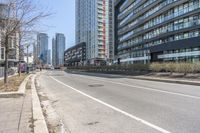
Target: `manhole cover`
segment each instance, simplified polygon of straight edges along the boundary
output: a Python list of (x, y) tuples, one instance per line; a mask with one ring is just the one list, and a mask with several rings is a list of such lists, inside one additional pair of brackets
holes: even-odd
[(90, 87), (101, 87), (105, 85), (98, 84), (94, 84), (92, 85), (87, 85)]
[(90, 126), (98, 124), (100, 122), (90, 122), (92, 123), (88, 123), (86, 124)]

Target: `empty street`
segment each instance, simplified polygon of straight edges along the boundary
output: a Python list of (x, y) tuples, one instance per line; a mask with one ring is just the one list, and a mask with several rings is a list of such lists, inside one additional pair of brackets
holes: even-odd
[(63, 122), (66, 130), (75, 133), (81, 132), (84, 133), (125, 133), (155, 133), (159, 132), (168, 133), (198, 133), (200, 128), (199, 124), (200, 120), (199, 111), (200, 113), (200, 86), (195, 86), (185, 85), (165, 83), (131, 79), (125, 78), (125, 76), (118, 76), (101, 74), (97, 75), (72, 74), (59, 71), (46, 71), (41, 73), (37, 78), (37, 81), (40, 87), (39, 92), (43, 93), (52, 101), (52, 105), (58, 115)]

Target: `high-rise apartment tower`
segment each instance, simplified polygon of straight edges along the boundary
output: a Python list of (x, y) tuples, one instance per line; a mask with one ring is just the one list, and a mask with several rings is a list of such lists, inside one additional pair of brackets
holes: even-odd
[(115, 0), (115, 46), (116, 54), (121, 63), (129, 64), (138, 63), (161, 62), (165, 61), (170, 62), (184, 61), (191, 62), (195, 62), (200, 61), (200, 0)]
[(110, 59), (113, 59), (114, 52), (113, 41), (113, 0), (76, 0), (76, 44), (83, 42), (87, 43), (86, 44), (86, 57), (89, 63), (92, 64), (99, 64), (103, 61), (110, 61)]

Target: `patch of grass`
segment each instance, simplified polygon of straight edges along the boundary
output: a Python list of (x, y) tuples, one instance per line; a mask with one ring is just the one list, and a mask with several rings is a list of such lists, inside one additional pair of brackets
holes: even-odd
[(23, 81), (28, 75), (26, 74), (21, 74), (20, 78), (18, 75), (8, 78), (8, 83), (6, 84), (4, 84), (4, 80), (0, 80), (0, 92), (9, 92), (18, 91), (20, 85)]

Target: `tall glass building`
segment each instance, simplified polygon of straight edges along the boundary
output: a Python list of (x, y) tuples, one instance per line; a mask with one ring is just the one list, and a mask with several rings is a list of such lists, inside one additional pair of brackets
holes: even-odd
[(51, 65), (51, 50), (49, 48), (47, 55), (47, 64)]
[(55, 66), (56, 66), (56, 47), (55, 38), (53, 38), (52, 41), (52, 65)]
[(37, 44), (39, 49), (38, 53), (39, 53), (38, 57), (41, 58), (39, 59), (43, 61), (43, 64), (47, 64), (48, 62), (48, 35), (45, 33), (39, 33), (37, 36)]
[(122, 63), (145, 63), (159, 61), (187, 61), (194, 62), (200, 60), (200, 0), (115, 0), (115, 52), (119, 61)]
[(76, 44), (83, 42), (87, 43), (86, 44), (86, 57), (89, 63), (92, 64), (100, 64), (101, 61), (107, 61), (113, 58), (114, 57), (113, 36), (113, 6), (113, 0), (76, 0)]
[(56, 66), (64, 66), (64, 58), (65, 44), (65, 35), (60, 33), (56, 33), (55, 41), (56, 49)]

